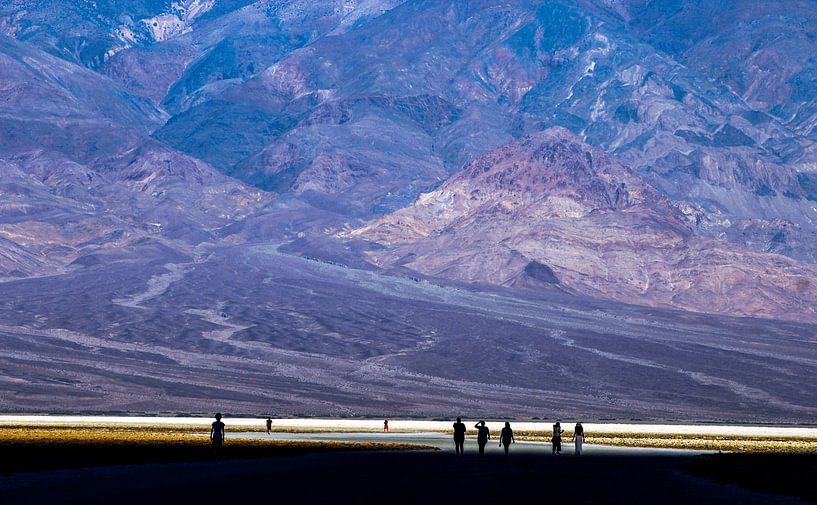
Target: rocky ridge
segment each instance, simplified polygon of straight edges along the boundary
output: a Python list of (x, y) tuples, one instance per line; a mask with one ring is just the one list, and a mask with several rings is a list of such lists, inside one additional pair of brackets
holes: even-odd
[(378, 266), (408, 268), (429, 275), (464, 281), (540, 289), (545, 283), (584, 295), (646, 305), (672, 307), (702, 312), (783, 319), (816, 320), (817, 268), (775, 254), (755, 252), (695, 235), (697, 216), (686, 203), (669, 200), (624, 165), (565, 130), (556, 128), (523, 137), (474, 161), (436, 190), (422, 195), (414, 205), (350, 232), (345, 236), (373, 241), (387, 247), (367, 253)]

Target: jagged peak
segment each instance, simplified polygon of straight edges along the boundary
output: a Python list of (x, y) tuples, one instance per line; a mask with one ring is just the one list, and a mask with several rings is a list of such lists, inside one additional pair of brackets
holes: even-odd
[(510, 193), (517, 197), (529, 199), (542, 199), (556, 197), (568, 198), (588, 209), (624, 208), (636, 205), (659, 206), (663, 212), (674, 208), (669, 201), (626, 166), (601, 150), (591, 147), (580, 138), (565, 128), (553, 127), (526, 135), (478, 158), (468, 165), (443, 186), (442, 190), (464, 190), (473, 194), (485, 193), (500, 196)]

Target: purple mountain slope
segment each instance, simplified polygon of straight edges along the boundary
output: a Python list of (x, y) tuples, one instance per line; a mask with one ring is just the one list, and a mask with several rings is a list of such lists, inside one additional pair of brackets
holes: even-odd
[(2, 75), (3, 95), (2, 112), (7, 121), (39, 121), (62, 126), (59, 122), (96, 120), (119, 126), (124, 125), (147, 132), (151, 131), (166, 121), (166, 115), (143, 97), (123, 93), (116, 84), (92, 71), (66, 61), (4, 36), (0, 36), (0, 55), (4, 70)]
[[(183, 168), (163, 169), (158, 180), (217, 180), (196, 158), (241, 181), (303, 202), (310, 209), (301, 223), (297, 214), (288, 214), (288, 231), (310, 232), (310, 223), (337, 225), (348, 219), (365, 219), (400, 209), (485, 152), (552, 125), (565, 126), (590, 144), (611, 152), (667, 197), (686, 202), (697, 217), (692, 234), (813, 263), (817, 256), (814, 221), (817, 182), (813, 175), (815, 148), (804, 129), (771, 110), (785, 101), (807, 105), (808, 97), (792, 90), (768, 106), (747, 98), (746, 89), (706, 66), (708, 46), (738, 44), (736, 31), (751, 20), (758, 29), (747, 33), (761, 51), (784, 52), (762, 36), (790, 18), (772, 19), (768, 7), (741, 10), (682, 1), (680, 11), (669, 4), (636, 2), (598, 3), (589, 0), (506, 4), (492, 1), (230, 2), (138, 2), (116, 6), (72, 6), (43, 0), (25, 7), (12, 2), (2, 10), (3, 31), (18, 40), (4, 39), (3, 52), (9, 64), (5, 132), (6, 159), (43, 177), (38, 148), (81, 166), (51, 180), (84, 178), (101, 173), (117, 181), (151, 180), (156, 163), (176, 163), (177, 148), (193, 158), (178, 158)], [(706, 38), (703, 29), (689, 27), (696, 13), (710, 14), (725, 23), (717, 38)], [(66, 23), (72, 23), (80, 40), (102, 44), (72, 48)], [(203, 218), (176, 213), (163, 224), (201, 222)], [(788, 44), (808, 48), (802, 29), (787, 37)], [(107, 202), (121, 198), (112, 188), (99, 194)], [(107, 75), (73, 69), (76, 61)], [(154, 211), (144, 210), (135, 220), (146, 222)], [(105, 50), (91, 58), (82, 56), (95, 47)], [(57, 183), (81, 194), (79, 184)], [(790, 19), (808, 9), (798, 3)], [(22, 82), (37, 82), (36, 87), (20, 88)], [(650, 21), (664, 28), (647, 31)], [(143, 137), (149, 131), (159, 143)], [(65, 60), (38, 51), (37, 46)]]
[[(308, 186), (341, 208), (346, 198), (337, 196), (338, 185), (361, 184), (365, 207), (380, 213), (406, 205), (419, 191), (437, 184), (438, 174), (425, 168), (443, 165), (450, 172), (519, 135), (555, 124), (570, 128), (592, 144), (615, 153), (668, 195), (688, 201), (703, 213), (702, 232), (753, 247), (759, 241), (739, 239), (732, 227), (775, 229), (795, 243), (807, 244), (814, 228), (814, 143), (776, 118), (756, 121), (759, 113), (726, 86), (713, 83), (706, 75), (680, 66), (673, 57), (639, 41), (623, 20), (596, 5), (572, 2), (502, 5), (492, 1), (461, 3), (425, 1), (397, 6), (348, 30), (314, 34), (307, 47), (290, 47), (272, 66), (253, 75), (208, 84), (209, 90), (155, 133), (159, 139), (211, 163), (224, 172), (262, 188), (299, 193)], [(375, 149), (394, 158), (388, 169), (397, 178), (389, 183), (367, 176), (359, 167), (374, 164), (373, 175), (386, 169), (361, 149), (361, 137), (376, 136), (381, 124), (409, 146), (426, 145), (428, 151), (411, 153), (418, 166), (406, 159), (399, 143)], [(784, 249), (799, 259), (814, 260), (816, 251), (807, 246)], [(297, 155), (281, 155), (294, 143), (299, 145)], [(420, 178), (404, 178), (403, 172), (417, 173)]]
[(0, 57), (5, 71), (0, 76), (0, 158), (5, 209), (0, 220), (0, 236), (11, 242), (9, 256), (17, 257), (3, 270), (16, 275), (39, 274), (59, 271), (81, 254), (102, 247), (119, 248), (153, 235), (191, 245), (207, 239), (210, 230), (253, 211), (270, 198), (222, 176), (202, 162), (164, 146), (147, 135), (165, 116), (146, 99), (127, 94), (111, 81), (91, 71), (0, 36)]
[[(249, 2), (229, 8), (220, 2), (204, 2), (211, 7), (206, 14), (194, 20), (189, 29), (157, 44), (142, 45), (118, 52), (106, 60), (99, 70), (117, 80), (130, 91), (149, 97), (173, 114), (177, 114), (199, 103), (216, 97), (227, 89), (253, 76), (283, 58), (290, 52), (329, 34), (341, 32), (402, 2), (398, 0), (378, 1), (333, 1), (287, 2), (269, 1)], [(216, 17), (220, 5), (224, 12)]]
[[(812, 56), (817, 50), (816, 28), (817, 13), (812, 2), (803, 0), (754, 2), (750, 1), (718, 2), (692, 1), (658, 1), (628, 0), (620, 3), (619, 11), (632, 29), (655, 47), (672, 55), (679, 61), (723, 83), (755, 109), (779, 120), (793, 129), (814, 139), (817, 108), (815, 89), (816, 67)], [(765, 114), (754, 114), (750, 119), (754, 121), (767, 121)]]
[[(426, 133), (435, 152), (422, 156), (426, 165), (444, 164), (450, 172), (517, 135), (556, 123), (578, 132), (591, 143), (616, 152), (669, 195), (697, 204), (709, 218), (705, 224), (712, 236), (735, 238), (729, 227), (775, 229), (795, 242), (807, 242), (813, 227), (814, 146), (782, 119), (767, 115), (769, 107), (751, 108), (735, 86), (712, 84), (707, 66), (695, 65), (688, 71), (676, 62), (688, 62), (687, 51), (706, 43), (702, 27), (690, 27), (696, 18), (718, 19), (724, 23), (722, 50), (741, 43), (728, 34), (748, 22), (794, 24), (805, 7), (798, 4), (788, 17), (772, 21), (769, 7), (711, 7), (695, 2), (667, 3), (564, 1), (545, 4), (522, 2), (509, 6), (495, 2), (327, 2), (299, 2), (185, 2), (174, 7), (161, 2), (122, 8), (137, 20), (167, 14), (180, 20), (191, 13), (184, 29), (128, 47), (105, 60), (103, 71), (177, 116), (157, 136), (232, 175), (265, 188), (305, 187), (294, 175), (309, 166), (312, 157), (333, 159), (336, 147), (321, 148), (320, 134), (304, 134), (304, 126), (341, 120), (348, 129), (363, 116), (388, 121), (396, 111), (382, 106), (360, 106), (368, 101), (406, 102), (401, 111), (431, 105), (410, 103), (420, 93), (443, 107), (431, 115), (457, 111), (449, 127)], [(311, 144), (304, 160), (268, 167), (261, 152), (280, 138), (285, 150), (291, 129), (297, 129), (298, 143)], [(375, 211), (394, 209), (412, 200), (385, 198), (391, 194), (416, 196), (418, 184), (435, 184), (435, 175), (417, 180), (397, 179), (389, 190), (375, 195)], [(23, 29), (26, 21), (41, 20), (41, 30), (59, 32), (61, 25), (47, 26), (43, 6), (9, 16), (7, 31), (33, 43), (46, 44)], [(373, 181), (360, 177), (360, 163), (346, 161), (333, 170), (350, 170), (349, 177), (371, 187)], [(795, 30), (786, 43), (807, 52), (806, 36)], [(255, 76), (265, 83), (269, 65), (285, 83), (250, 84)], [(804, 260), (815, 256), (801, 246), (791, 253)], [(755, 45), (763, 43), (763, 30), (746, 35)], [(692, 42), (673, 42), (676, 33), (691, 33)], [(310, 67), (311, 61), (325, 61), (335, 71)], [(118, 13), (101, 9), (99, 19), (114, 19)], [(666, 28), (644, 33), (653, 21)], [(401, 115), (409, 128), (417, 119)], [(793, 103), (807, 96), (790, 92)], [(352, 133), (346, 146), (360, 144)], [(313, 186), (335, 186), (318, 181)]]
[(235, 10), (249, 4), (252, 0), (129, 0), (113, 2), (67, 2), (56, 0), (10, 0), (0, 5), (0, 32), (37, 46), (51, 53), (77, 63), (96, 69), (114, 55), (123, 50), (134, 47), (146, 47), (156, 42), (163, 41), (191, 30), (199, 23)]

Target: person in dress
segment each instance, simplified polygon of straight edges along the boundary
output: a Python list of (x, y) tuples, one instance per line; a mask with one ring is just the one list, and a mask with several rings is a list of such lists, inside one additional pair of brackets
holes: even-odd
[(577, 422), (574, 429), (572, 441), (573, 441), (575, 449), (575, 453), (578, 457), (581, 455), (583, 448), (583, 443), (585, 438), (584, 431), (583, 427), (581, 422)]

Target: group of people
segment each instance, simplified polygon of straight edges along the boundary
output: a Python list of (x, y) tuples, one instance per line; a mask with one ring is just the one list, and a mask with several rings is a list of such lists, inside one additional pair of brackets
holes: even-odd
[[(574, 428), (572, 439), (576, 455), (581, 455), (583, 448), (583, 444), (585, 437), (584, 430), (581, 422), (577, 422)], [(553, 433), (551, 441), (552, 443), (552, 452), (557, 455), (561, 453), (561, 449), (562, 435), (564, 431), (561, 427), (560, 422), (556, 422), (553, 426)]]
[[(466, 427), (459, 416), (453, 426), (454, 432), (455, 451), (457, 455), (464, 455), (464, 443), (466, 431)], [(480, 457), (484, 457), (485, 447), (491, 438), (489, 429), (486, 425), (484, 420), (478, 422), (475, 426), (477, 430), (477, 440)], [(510, 444), (515, 443), (513, 432), (508, 421), (500, 432), (499, 447), (504, 447), (506, 458), (509, 454)]]
[[(225, 436), (225, 424), (221, 421), (222, 413), (218, 413), (214, 415), (216, 420), (211, 426), (210, 439), (215, 452), (219, 452), (223, 444)], [(453, 426), (453, 435), (456, 454), (459, 456), (464, 454), (464, 444), (467, 428), (458, 416)], [(480, 457), (484, 456), (486, 446), (491, 437), (490, 431), (483, 419), (474, 426), (477, 431), (477, 441)], [(499, 447), (504, 447), (505, 455), (508, 458), (510, 445), (515, 443), (513, 431), (509, 422), (505, 422), (505, 426), (501, 430), (499, 438)], [(551, 441), (552, 445), (552, 453), (556, 455), (561, 454), (562, 435), (565, 431), (561, 427), (560, 422), (556, 422), (553, 426)], [(575, 425), (572, 438), (576, 455), (581, 455), (585, 438), (584, 430), (581, 421)], [(272, 418), (267, 418), (266, 423), (267, 433), (271, 433), (272, 423)], [(385, 419), (383, 427), (384, 431), (388, 431), (389, 421)]]
[[(456, 455), (464, 455), (464, 444), (466, 432), (466, 427), (459, 416), (453, 426), (453, 433)], [(483, 419), (475, 425), (477, 432), (477, 441), (480, 457), (484, 456), (485, 448), (488, 442), (491, 438), (490, 431)], [(511, 444), (515, 443), (513, 431), (509, 422), (505, 422), (505, 426), (501, 429), (499, 440), (499, 447), (504, 447), (505, 456), (508, 457)], [(562, 435), (565, 431), (561, 427), (560, 422), (556, 422), (553, 426), (551, 441), (552, 445), (552, 452), (555, 456), (561, 454)], [(583, 444), (585, 437), (584, 430), (581, 422), (577, 422), (575, 426), (572, 438), (574, 445), (576, 455), (581, 455), (583, 448)]]

